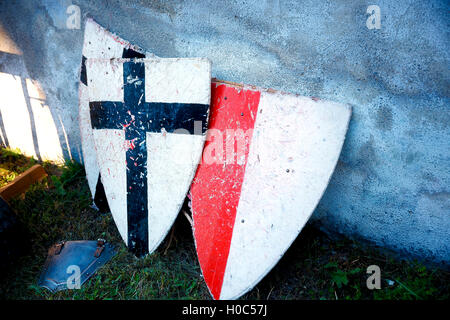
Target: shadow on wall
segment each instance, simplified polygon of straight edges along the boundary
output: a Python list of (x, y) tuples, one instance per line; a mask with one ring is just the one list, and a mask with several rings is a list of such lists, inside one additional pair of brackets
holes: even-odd
[[(0, 137), (2, 145), (14, 149), (18, 148), (21, 152), (38, 160), (62, 163), (66, 159), (72, 159), (67, 139), (65, 149), (68, 154), (64, 154), (58, 131), (62, 133), (66, 137), (65, 130), (60, 115), (56, 123), (54, 117), (49, 107), (46, 103), (46, 96), (39, 82), (28, 77), (23, 58), (23, 53), (0, 24)], [(59, 131), (56, 124), (60, 126)]]

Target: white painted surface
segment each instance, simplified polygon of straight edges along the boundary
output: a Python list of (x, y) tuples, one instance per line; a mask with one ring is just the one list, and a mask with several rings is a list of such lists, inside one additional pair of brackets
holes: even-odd
[[(123, 101), (123, 72), (122, 63), (116, 60), (102, 59), (87, 59), (86, 63), (87, 79), (88, 85), (87, 90), (88, 94), (84, 106), (86, 112), (89, 116), (82, 125), (86, 131), (88, 122), (91, 134), (91, 141), (87, 140), (88, 144), (84, 144), (84, 147), (93, 146), (89, 155), (95, 157), (95, 159), (89, 159), (91, 166), (94, 162), (97, 170), (101, 173), (101, 177), (105, 192), (112, 215), (123, 240), (127, 243), (127, 220), (126, 165), (125, 167), (126, 157), (125, 136), (123, 130), (101, 129), (92, 130), (89, 107), (89, 101)], [(94, 188), (94, 193), (98, 175), (94, 177), (95, 171), (90, 167), (91, 177), (91, 183)]]
[[(161, 133), (147, 133), (148, 204), (149, 234), (149, 253), (155, 250), (167, 233), (176, 217), (183, 203), (202, 153), (205, 135), (191, 135), (167, 133), (162, 129)], [(127, 208), (125, 155), (126, 151), (126, 142), (124, 137), (123, 130), (100, 129), (93, 129), (93, 135), (99, 167), (109, 206), (122, 237), (127, 243)], [(170, 73), (166, 76), (176, 78), (175, 83), (183, 85), (179, 88), (170, 84), (164, 87), (168, 92), (160, 88), (153, 95), (153, 102), (168, 102), (163, 100), (170, 96), (171, 90), (180, 100), (175, 102), (210, 104), (210, 83), (211, 71), (210, 62), (206, 59), (143, 59), (137, 60), (145, 63), (145, 91), (149, 92), (150, 87), (156, 88), (154, 81), (161, 83), (162, 73), (154, 79), (147, 66), (157, 64), (165, 67), (159, 70), (177, 70), (190, 73)], [(89, 101), (123, 101), (123, 63), (130, 59), (88, 59), (86, 63), (88, 82)], [(189, 79), (189, 83), (178, 80), (179, 76)], [(192, 64), (198, 64), (200, 68), (191, 69)], [(163, 80), (162, 86), (172, 81)]]
[[(114, 58), (122, 58), (123, 48), (131, 48), (138, 52), (144, 52), (140, 48), (130, 44), (129, 42), (106, 30), (91, 19), (86, 19), (83, 47), (83, 55), (87, 58), (103, 58), (107, 59)], [(89, 110), (89, 97), (86, 86), (80, 80), (79, 85), (79, 117), (80, 133), (82, 145), (82, 150), (86, 176), (91, 192), (92, 197), (94, 197), (99, 173), (99, 168), (97, 163), (96, 152), (94, 143)], [(145, 53), (146, 57), (153, 57), (153, 53)]]
[(92, 198), (94, 198), (96, 190), (96, 187), (99, 175), (99, 167), (97, 163), (96, 153), (97, 153), (94, 141), (93, 133), (90, 116), (89, 105), (89, 95), (87, 87), (83, 83), (79, 82), (79, 121), (81, 140), (82, 144), (81, 144), (86, 175)]
[(200, 159), (205, 137), (201, 135), (169, 134), (147, 133), (148, 167), (148, 189), (149, 203), (148, 207), (149, 223), (149, 252), (154, 251), (163, 239), (162, 234), (165, 235), (170, 228), (182, 206), (188, 190), (194, 176), (198, 163)]
[(83, 55), (87, 58), (117, 58), (122, 57), (123, 50), (129, 43), (118, 37), (109, 32), (91, 19), (86, 19), (83, 49)]
[(345, 137), (351, 113), (350, 106), (331, 102), (315, 101), (309, 98), (277, 93), (262, 92), (239, 203), (220, 298), (225, 299), (235, 299), (248, 291), (266, 275), (279, 260), (295, 239), (309, 218), (319, 201), (328, 183), (338, 159)]
[(210, 67), (205, 68), (207, 59), (197, 58), (185, 59), (183, 63), (173, 63), (179, 59), (152, 59), (145, 65), (147, 78), (151, 79), (145, 89), (146, 98), (148, 102), (168, 102), (209, 104), (210, 90), (211, 80), (206, 77), (198, 75), (204, 72), (211, 73)]
[(86, 63), (89, 101), (113, 101), (122, 102), (124, 101), (123, 78), (123, 62), (128, 60), (120, 59), (87, 59)]
[(107, 200), (114, 220), (121, 236), (125, 243), (128, 244), (127, 228), (127, 192), (126, 187), (127, 183), (126, 174), (126, 168), (125, 164), (126, 160), (125, 135), (123, 130), (99, 129), (93, 130), (93, 139), (98, 155), (98, 160), (100, 164), (100, 170)]

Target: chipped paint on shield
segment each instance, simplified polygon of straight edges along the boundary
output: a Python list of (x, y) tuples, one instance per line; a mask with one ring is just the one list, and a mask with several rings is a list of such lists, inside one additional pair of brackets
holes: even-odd
[(182, 205), (200, 159), (204, 143), (209, 111), (210, 95), (210, 62), (206, 59), (87, 59), (86, 66), (89, 96), (89, 106), (95, 146), (97, 150), (97, 158), (106, 194), (111, 211), (122, 237), (132, 252), (139, 256), (143, 256), (156, 249), (170, 228)]
[[(199, 260), (202, 267), (205, 280), (208, 284), (214, 298), (219, 299), (228, 254), (231, 241), (231, 237), (242, 185), (251, 136), (249, 136), (244, 147), (245, 160), (237, 164), (236, 153), (233, 146), (233, 159), (227, 158), (225, 141), (221, 150), (226, 152), (218, 152), (221, 159), (214, 158), (214, 163), (207, 165), (201, 165), (191, 189), (191, 193), (196, 197), (193, 203), (193, 209), (195, 213), (194, 235), (196, 240)], [(224, 134), (226, 129), (233, 128), (240, 129), (244, 132), (251, 132), (254, 126), (260, 95), (259, 91), (243, 90), (222, 84), (212, 83), (212, 102), (209, 128), (219, 130)], [(206, 141), (203, 162), (208, 162), (209, 152), (213, 151), (215, 141)], [(224, 140), (231, 142), (234, 138), (230, 135)]]
[[(199, 166), (190, 192), (192, 204), (194, 235), (199, 261), (207, 285), (214, 299), (235, 299), (249, 291), (271, 270), (298, 235), (318, 203), (328, 183), (338, 159), (345, 137), (352, 109), (347, 105), (263, 89), (213, 80), (210, 130), (217, 129), (221, 131), (228, 129), (253, 128), (245, 142), (245, 161), (232, 160), (226, 157), (225, 161), (211, 163), (209, 154), (217, 152), (220, 144), (208, 140), (203, 153), (203, 161)], [(225, 135), (223, 149), (238, 151), (233, 141)], [(213, 142), (215, 151), (208, 148)]]
[(89, 101), (87, 84), (86, 67), (85, 63), (88, 58), (131, 58), (135, 57), (142, 58), (155, 56), (150, 53), (144, 53), (143, 49), (133, 45), (114, 34), (99, 26), (94, 20), (88, 18), (85, 25), (82, 60), (80, 71), (79, 94), (79, 121), (82, 146), (83, 159), (88, 183), (94, 203), (101, 212), (108, 212), (109, 209), (100, 175), (96, 157), (97, 151), (94, 143), (89, 111)]

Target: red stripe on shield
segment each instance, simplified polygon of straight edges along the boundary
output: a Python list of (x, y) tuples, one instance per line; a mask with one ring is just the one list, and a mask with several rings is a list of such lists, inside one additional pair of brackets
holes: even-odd
[(194, 225), (194, 233), (199, 261), (205, 281), (215, 299), (219, 299), (229, 252), (234, 224), (248, 157), (250, 143), (255, 122), (260, 98), (260, 92), (248, 90), (223, 84), (213, 83), (211, 93), (211, 111), (208, 135), (203, 154), (202, 162), (199, 166), (191, 188), (191, 194)]

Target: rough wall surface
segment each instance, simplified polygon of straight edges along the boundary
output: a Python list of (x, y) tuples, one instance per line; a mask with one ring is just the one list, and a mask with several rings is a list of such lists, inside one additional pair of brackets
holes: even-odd
[(31, 78), (41, 84), (54, 120), (64, 156), (80, 160), (80, 142), (77, 115), (77, 100), (78, 72), (82, 51), (83, 22), (80, 30), (66, 29), (67, 7), (72, 3), (79, 6), (82, 15), (89, 14), (100, 24), (130, 41), (161, 57), (208, 57), (213, 63), (212, 76), (229, 81), (240, 82), (351, 104), (354, 111), (347, 138), (333, 178), (312, 219), (327, 229), (370, 240), (378, 245), (450, 264), (450, 168), (449, 51), (449, 4), (445, 1), (375, 1), (381, 11), (381, 29), (370, 29), (366, 27), (368, 1), (296, 1), (292, 0), (244, 1), (137, 1), (3, 0), (0, 5), (0, 21), (2, 29), (22, 51), (22, 56), (0, 52), (0, 72)]

